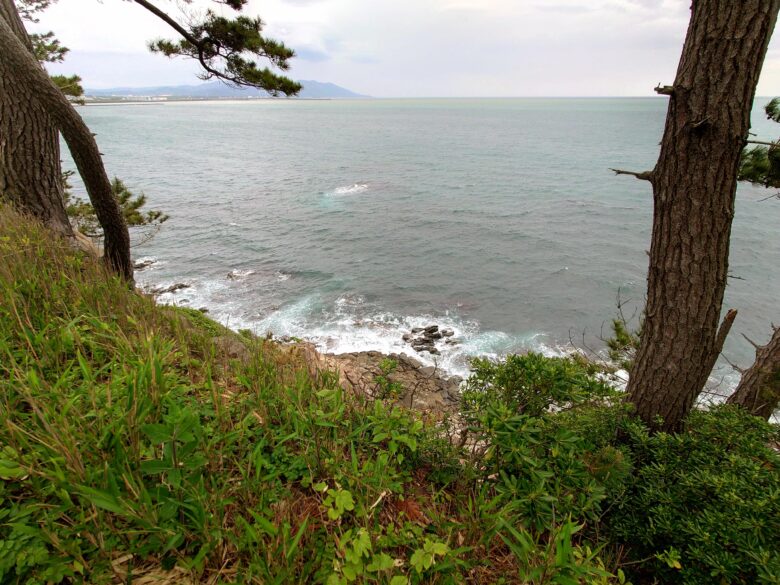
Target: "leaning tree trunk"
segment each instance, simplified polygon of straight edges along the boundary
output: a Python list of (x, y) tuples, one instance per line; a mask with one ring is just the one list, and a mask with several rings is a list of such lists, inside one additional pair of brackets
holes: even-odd
[(670, 98), (659, 158), (653, 171), (633, 174), (652, 183), (654, 211), (644, 326), (640, 343), (627, 388), (628, 398), (636, 407), (636, 413), (655, 430), (677, 431), (703, 388), (719, 354), (736, 312), (729, 312), (719, 332), (718, 324), (726, 285), (730, 236), (739, 159), (749, 131), (751, 109), (759, 74), (780, 6), (780, 0), (693, 0), (691, 18), (674, 85), (656, 89)]
[(756, 357), (754, 363), (749, 369), (744, 371), (740, 382), (735, 391), (728, 399), (727, 403), (740, 405), (755, 415), (768, 420), (777, 408), (780, 401), (780, 327), (776, 327), (770, 341), (765, 345), (756, 348)]
[[(0, 195), (10, 201), (18, 208), (34, 215), (55, 231), (67, 236), (74, 235), (64, 205), (58, 132), (43, 107), (29, 98), (29, 93), (15, 81), (13, 74), (5, 58), (0, 57)], [(0, 0), (0, 20), (4, 20), (28, 51), (32, 52), (32, 45), (15, 7), (13, 0)]]
[[(120, 208), (115, 198), (96, 143), (89, 129), (74, 108), (41, 67), (4, 19), (0, 19), (0, 61), (9, 72), (13, 81), (31, 102), (48, 113), (53, 123), (62, 133), (86, 187), (88, 194), (104, 233), (104, 253), (109, 265), (121, 276), (132, 282), (133, 269), (130, 254), (130, 243), (128, 229)], [(27, 161), (32, 165), (36, 161)]]

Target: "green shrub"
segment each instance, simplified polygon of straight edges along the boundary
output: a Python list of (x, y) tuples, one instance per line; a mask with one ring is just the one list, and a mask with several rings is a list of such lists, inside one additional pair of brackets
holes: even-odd
[(734, 407), (722, 406), (707, 412), (695, 411), (690, 415), (687, 431), (673, 435), (661, 433), (652, 436), (635, 425), (628, 438), (636, 466), (633, 482), (625, 498), (614, 506), (606, 521), (611, 537), (628, 545), (635, 560), (645, 560), (636, 565), (635, 573), (640, 582), (655, 579), (664, 583), (704, 584), (721, 583), (780, 583), (780, 455), (769, 445), (780, 437), (777, 428)]
[(472, 361), (472, 374), (467, 381), (463, 396), (463, 408), (468, 413), (476, 413), (484, 410), (491, 404), (501, 404), (516, 413), (537, 417), (552, 408), (561, 408), (585, 401), (608, 396), (615, 393), (608, 385), (595, 377), (596, 368), (575, 357), (548, 357), (532, 352), (524, 355), (510, 355), (503, 362), (486, 359), (476, 359)]

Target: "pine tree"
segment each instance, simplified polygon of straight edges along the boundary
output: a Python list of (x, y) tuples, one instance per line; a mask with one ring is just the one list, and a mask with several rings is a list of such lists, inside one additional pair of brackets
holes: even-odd
[[(0, 113), (5, 125), (16, 124), (0, 134), (0, 193), (44, 219), (55, 214), (64, 216), (64, 207), (58, 157), (42, 156), (44, 144), (51, 148), (51, 140), (45, 141), (45, 133), (61, 132), (71, 152), (105, 236), (104, 248), (107, 261), (118, 274), (132, 281), (129, 236), (125, 219), (116, 199), (93, 136), (60, 88), (38, 65), (32, 43), (23, 28), (17, 7), (12, 0), (0, 0), (0, 90)], [(168, 56), (182, 56), (197, 59), (203, 68), (202, 78), (217, 78), (232, 84), (258, 87), (274, 95), (294, 95), (302, 88), (298, 83), (257, 64), (256, 59), (265, 59), (282, 71), (289, 68), (288, 61), (295, 53), (282, 43), (262, 36), (263, 21), (241, 15), (231, 19), (208, 11), (200, 21), (182, 24), (148, 0), (134, 0), (136, 4), (160, 18), (182, 37), (180, 41), (157, 40), (149, 47)], [(33, 177), (28, 183), (33, 185), (44, 171), (57, 176), (57, 186), (46, 189), (43, 195), (35, 198), (29, 189), (20, 188), (17, 176), (24, 171)], [(23, 14), (30, 14), (49, 5), (52, 0), (21, 0)], [(60, 48), (49, 38), (38, 38), (38, 47), (55, 59)], [(240, 13), (248, 0), (214, 0)], [(38, 118), (38, 125), (24, 124), (31, 116), (25, 110), (32, 110)], [(43, 168), (33, 172), (33, 161), (42, 161)], [(75, 87), (77, 79), (66, 79), (65, 87)], [(20, 144), (29, 145), (23, 156), (18, 154)]]
[[(734, 392), (728, 399), (728, 403), (740, 405), (755, 415), (768, 420), (780, 404), (780, 327), (773, 327), (773, 334), (768, 343), (762, 347), (749, 340), (756, 350), (754, 363), (746, 370), (741, 370), (742, 374), (740, 382)], [(780, 188), (780, 144), (771, 143), (757, 145), (743, 151), (742, 158), (740, 163), (739, 180), (770, 188)], [(765, 107), (767, 118), (780, 123), (780, 98), (774, 98)], [(780, 198), (780, 193), (776, 193), (769, 198)]]
[(646, 303), (641, 339), (627, 387), (628, 400), (634, 404), (637, 414), (655, 430), (678, 431), (705, 385), (736, 315), (736, 311), (728, 311), (719, 327), (728, 269), (730, 237), (740, 156), (748, 137), (751, 110), (759, 74), (780, 7), (780, 0), (698, 0), (692, 4), (692, 14), (674, 84), (656, 88), (657, 92), (670, 98), (659, 158), (654, 170), (642, 172), (617, 171), (652, 183), (654, 208)]

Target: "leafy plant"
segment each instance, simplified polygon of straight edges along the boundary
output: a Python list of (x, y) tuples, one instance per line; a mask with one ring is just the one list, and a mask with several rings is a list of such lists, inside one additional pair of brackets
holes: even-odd
[(593, 375), (595, 371), (579, 360), (566, 357), (549, 358), (537, 353), (532, 352), (522, 355), (511, 355), (501, 362), (479, 358), (472, 361), (472, 374), (467, 381), (463, 396), (464, 410), (468, 413), (479, 413), (492, 405), (499, 404), (516, 413), (537, 417), (552, 408), (562, 408), (591, 399), (608, 396), (613, 392), (611, 388)]
[(398, 368), (398, 362), (390, 358), (385, 358), (379, 363), (380, 374), (375, 377), (375, 382), (377, 386), (376, 397), (382, 399), (397, 399), (403, 392), (403, 385), (399, 382), (392, 381), (389, 376)]
[(631, 567), (641, 580), (651, 575), (665, 583), (703, 584), (708, 583), (777, 583), (780, 566), (780, 457), (770, 445), (780, 438), (779, 429), (735, 407), (722, 406), (706, 412), (693, 410), (686, 431), (675, 435), (661, 433), (650, 435), (639, 427), (634, 427), (628, 440), (635, 459), (636, 471), (626, 497), (611, 510), (606, 523), (614, 539), (629, 544), (633, 556), (644, 561)]

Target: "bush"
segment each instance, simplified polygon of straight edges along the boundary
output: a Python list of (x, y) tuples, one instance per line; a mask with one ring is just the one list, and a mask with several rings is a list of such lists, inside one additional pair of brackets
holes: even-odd
[(676, 435), (661, 433), (652, 436), (636, 425), (628, 440), (637, 467), (627, 497), (614, 507), (606, 522), (612, 538), (628, 545), (635, 560), (646, 559), (635, 573), (639, 581), (654, 579), (664, 583), (704, 584), (719, 583), (780, 583), (780, 456), (769, 445), (780, 436), (777, 428), (734, 407), (722, 406), (708, 412), (694, 411), (689, 418), (687, 431)]
[(468, 414), (483, 411), (491, 404), (500, 404), (517, 413), (537, 417), (554, 407), (560, 408), (593, 399), (611, 395), (615, 392), (606, 384), (595, 377), (596, 368), (586, 362), (573, 357), (551, 358), (532, 352), (524, 355), (511, 355), (499, 362), (487, 359), (476, 359), (472, 361), (473, 373), (468, 380), (463, 395), (463, 407)]

